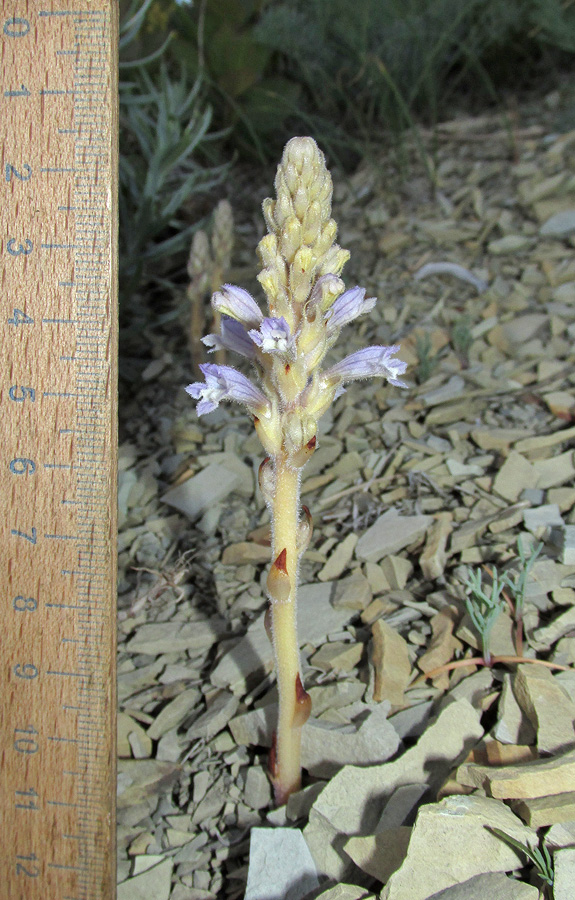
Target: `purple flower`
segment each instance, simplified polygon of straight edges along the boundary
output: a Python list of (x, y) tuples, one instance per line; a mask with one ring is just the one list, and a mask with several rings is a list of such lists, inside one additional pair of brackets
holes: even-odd
[(285, 353), (292, 347), (293, 341), (288, 324), (284, 317), (275, 318), (273, 317), (264, 318), (260, 326), (259, 330), (251, 329), (248, 333), (253, 342), (265, 353)]
[(333, 304), (327, 311), (325, 315), (327, 334), (329, 335), (338, 330), (359, 316), (371, 310), (375, 306), (376, 298), (369, 298), (365, 299), (365, 288), (355, 287), (348, 290), (336, 299)]
[(199, 400), (196, 408), (198, 416), (209, 413), (217, 408), (221, 400), (227, 399), (236, 401), (244, 404), (253, 412), (259, 416), (268, 413), (270, 405), (264, 394), (250, 382), (248, 378), (232, 367), (207, 363), (199, 365), (206, 381), (189, 384), (185, 389), (194, 399)]
[(246, 357), (251, 359), (255, 357), (255, 349), (252, 341), (242, 323), (228, 316), (223, 315), (221, 319), (220, 334), (210, 334), (202, 338), (202, 343), (209, 347), (211, 352), (222, 348), (234, 351)]
[(323, 378), (332, 383), (343, 383), (349, 381), (368, 377), (379, 376), (386, 378), (389, 383), (401, 387), (408, 386), (397, 377), (406, 371), (408, 363), (393, 357), (400, 349), (399, 345), (393, 346), (371, 346), (360, 350), (346, 357), (323, 373)]
[(258, 326), (263, 318), (263, 314), (251, 294), (242, 288), (225, 283), (220, 291), (215, 293), (212, 297), (212, 307), (221, 313), (239, 321), (247, 326)]

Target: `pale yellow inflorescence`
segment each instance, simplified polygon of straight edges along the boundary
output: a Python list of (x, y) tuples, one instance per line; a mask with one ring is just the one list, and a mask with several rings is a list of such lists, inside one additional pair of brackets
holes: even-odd
[(307, 460), (306, 445), (315, 437), (318, 418), (333, 401), (333, 392), (318, 389), (317, 380), (313, 376), (331, 343), (327, 339), (323, 314), (344, 291), (344, 284), (339, 276), (350, 254), (335, 243), (337, 226), (331, 215), (332, 181), (322, 152), (311, 137), (295, 137), (286, 145), (275, 179), (276, 199), (267, 198), (262, 206), (269, 233), (260, 242), (257, 249), (263, 268), (258, 277), (266, 295), (271, 316), (286, 319), (295, 343), (292, 362), (288, 365), (277, 359), (271, 360), (270, 370), (264, 377), (264, 384), (269, 377), (272, 383), (266, 393), (272, 398), (278, 391), (282, 399), (281, 410), (275, 403), (269, 420), (258, 423), (258, 432), (268, 452), (275, 453), (280, 450), (283, 435), (283, 449), (290, 454), (294, 465), (301, 465)]

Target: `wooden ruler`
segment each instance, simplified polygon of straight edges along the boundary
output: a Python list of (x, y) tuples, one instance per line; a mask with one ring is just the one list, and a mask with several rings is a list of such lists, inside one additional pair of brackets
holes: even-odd
[(0, 515), (0, 895), (3, 900), (111, 900), (115, 895), (115, 705), (117, 261), (117, 0), (0, 0)]

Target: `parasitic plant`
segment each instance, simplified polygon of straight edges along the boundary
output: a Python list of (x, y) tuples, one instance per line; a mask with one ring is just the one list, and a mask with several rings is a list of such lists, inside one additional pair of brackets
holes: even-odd
[(267, 456), (260, 466), (259, 484), (271, 514), (272, 562), (267, 581), (269, 607), (266, 620), (274, 651), (279, 697), (279, 717), (270, 756), (270, 772), (278, 806), (301, 786), (301, 729), (310, 715), (311, 701), (302, 684), (296, 624), (296, 596), (299, 559), (310, 541), (312, 526), (310, 511), (299, 503), (301, 470), (316, 448), (318, 420), (350, 381), (375, 376), (385, 377), (392, 385), (405, 386), (399, 377), (407, 367), (396, 355), (398, 346), (372, 346), (358, 350), (332, 366), (322, 367), (326, 353), (335, 343), (343, 326), (372, 309), (377, 300), (365, 297), (365, 290), (357, 286), (346, 291), (340, 274), (350, 254), (335, 243), (337, 227), (331, 216), (332, 181), (321, 152), (311, 137), (296, 137), (287, 142), (275, 179), (276, 198), (264, 200), (263, 209), (268, 231), (257, 247), (263, 268), (258, 277), (266, 296), (269, 312), (266, 317), (251, 295), (240, 287), (225, 285), (212, 298), (213, 309), (221, 314), (221, 333), (206, 336), (203, 341), (211, 350), (226, 349), (247, 357), (255, 370), (257, 385), (233, 367), (208, 363), (200, 367), (205, 380), (189, 385), (186, 390), (197, 402), (198, 416), (213, 411), (222, 400), (235, 400), (248, 408)]

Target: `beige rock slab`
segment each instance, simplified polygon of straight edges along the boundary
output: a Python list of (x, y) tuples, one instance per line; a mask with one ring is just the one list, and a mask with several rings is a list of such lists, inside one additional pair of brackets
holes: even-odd
[(458, 885), (453, 886), (432, 895), (426, 900), (539, 900), (540, 894), (537, 888), (524, 882), (511, 878), (500, 872), (494, 872), (477, 875)]
[(151, 757), (151, 743), (147, 737), (146, 732), (139, 723), (125, 712), (119, 712), (117, 718), (117, 755), (121, 758), (129, 758), (133, 756), (131, 744), (129, 739), (131, 735), (135, 734), (141, 742), (148, 740), (150, 752), (146, 755)]
[(238, 566), (246, 564), (260, 564), (270, 562), (270, 548), (261, 545), (254, 542), (245, 541), (229, 545), (225, 548), (220, 561), (225, 565)]
[(348, 884), (340, 884), (330, 888), (316, 896), (316, 900), (375, 900), (375, 895), (356, 885)]
[(493, 490), (505, 499), (511, 502), (516, 502), (524, 489), (536, 487), (539, 478), (539, 474), (532, 463), (519, 453), (512, 450), (497, 475), (493, 483)]
[(334, 584), (332, 600), (332, 606), (335, 608), (344, 608), (356, 610), (364, 610), (368, 606), (372, 599), (372, 588), (368, 579), (360, 572), (356, 572), (347, 578), (339, 579)]
[(181, 622), (175, 621), (140, 625), (134, 636), (123, 648), (129, 653), (142, 654), (157, 656), (161, 654), (189, 650), (197, 651), (208, 650), (224, 632), (225, 624), (215, 617), (209, 620), (199, 620), (192, 622)]
[(335, 547), (322, 569), (319, 571), (317, 576), (320, 581), (330, 581), (339, 577), (351, 561), (359, 537), (354, 533), (350, 533), (339, 543)]
[(462, 763), (457, 772), (457, 780), (460, 784), (485, 789), (492, 797), (504, 799), (518, 799), (544, 797), (553, 794), (559, 794), (571, 791), (575, 782), (575, 750), (556, 756), (510, 766), (489, 767), (470, 763)]
[(319, 871), (337, 880), (341, 880), (349, 866), (349, 858), (342, 849), (347, 837), (374, 830), (386, 803), (398, 787), (409, 784), (430, 784), (431, 790), (436, 790), (459, 759), (465, 756), (483, 734), (478, 713), (466, 700), (462, 699), (445, 707), (435, 721), (428, 725), (416, 744), (393, 762), (368, 767), (346, 766), (329, 781), (310, 811), (309, 822), (304, 832)]
[(575, 820), (575, 791), (556, 795), (519, 800), (512, 804), (514, 811), (529, 825), (534, 828), (538, 828)]
[(396, 554), (422, 537), (433, 522), (433, 517), (424, 515), (408, 516), (399, 516), (395, 510), (389, 510), (377, 519), (375, 523), (360, 537), (355, 549), (355, 554), (358, 559), (376, 562), (386, 556)]
[(552, 826), (546, 834), (546, 839), (551, 847), (565, 847), (570, 846), (575, 847), (575, 818), (570, 821)]
[(160, 712), (148, 729), (147, 734), (149, 738), (158, 739), (167, 732), (174, 728), (178, 727), (185, 719), (193, 714), (196, 705), (201, 695), (199, 691), (195, 688), (191, 688), (183, 691), (167, 704)]
[(498, 706), (498, 720), (494, 732), (494, 737), (499, 741), (509, 745), (535, 743), (535, 732), (533, 726), (517, 702), (512, 687), (512, 679), (510, 673), (503, 673), (503, 684)]
[(118, 809), (124, 809), (146, 801), (149, 797), (157, 799), (162, 792), (167, 791), (172, 787), (180, 775), (182, 769), (178, 764), (147, 759), (145, 760), (118, 760), (118, 784), (117, 803)]
[(557, 851), (554, 855), (554, 881), (553, 892), (554, 900), (573, 900), (575, 881), (575, 848), (565, 848)]
[(405, 861), (391, 877), (380, 895), (383, 900), (427, 900), (435, 893), (487, 872), (505, 872), (523, 867), (524, 861), (515, 850), (490, 832), (487, 827), (497, 827), (522, 843), (532, 843), (536, 837), (535, 832), (525, 826), (502, 802), (480, 795), (449, 796), (439, 802), (421, 807), (414, 826)]
[(349, 672), (355, 667), (361, 658), (364, 647), (363, 643), (359, 642), (353, 642), (336, 641), (323, 644), (317, 652), (310, 658), (310, 664), (324, 671)]
[(553, 753), (560, 752), (575, 745), (575, 705), (554, 679), (549, 669), (537, 665), (523, 664), (518, 667), (513, 683), (513, 690), (519, 704), (537, 731), (537, 745), (540, 753)]
[(425, 546), (419, 560), (423, 575), (426, 580), (432, 581), (438, 578), (443, 574), (447, 558), (446, 545), (453, 528), (452, 521), (452, 513), (438, 513), (435, 522), (429, 530)]
[(411, 827), (400, 826), (400, 827), (385, 829), (372, 835), (352, 837), (345, 843), (345, 851), (359, 868), (384, 884), (399, 867), (405, 858), (412, 831)]
[[(503, 611), (496, 619), (489, 636), (489, 645), (492, 655), (497, 656), (516, 655), (515, 645), (513, 639), (514, 623), (510, 616)], [(468, 613), (466, 613), (456, 633), (457, 637), (474, 648), (481, 651), (482, 646), (476, 630)]]
[(117, 900), (149, 900), (153, 898), (157, 900), (169, 900), (171, 885), (171, 880), (174, 863), (172, 859), (168, 858), (135, 876), (117, 885)]
[[(446, 607), (432, 617), (430, 623), (432, 631), (432, 636), (426, 651), (416, 662), (423, 673), (429, 672), (451, 661), (456, 650), (461, 649), (462, 644), (453, 634), (454, 625), (458, 618), (458, 614), (454, 607)], [(449, 673), (443, 673), (435, 679), (435, 683), (443, 689), (447, 688), (449, 681)]]
[(533, 465), (538, 477), (536, 486), (542, 489), (548, 489), (554, 487), (560, 486), (572, 481), (575, 476), (575, 467), (573, 463), (573, 451), (568, 451), (545, 460), (536, 460)]
[(394, 706), (402, 706), (404, 702), (404, 693), (410, 679), (412, 669), (407, 644), (403, 637), (382, 619), (378, 619), (372, 626), (372, 662), (374, 669), (374, 681), (373, 700), (378, 703), (386, 699)]
[(410, 575), (413, 571), (413, 564), (405, 558), (392, 555), (385, 558), (381, 564), (381, 568), (392, 590), (404, 590)]
[(213, 701), (206, 711), (195, 720), (186, 733), (186, 741), (192, 741), (202, 738), (209, 741), (224, 728), (235, 714), (239, 704), (238, 698), (227, 691), (222, 691)]

